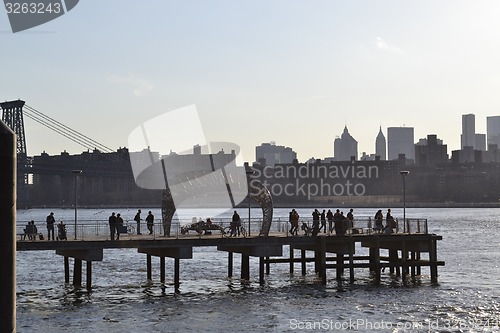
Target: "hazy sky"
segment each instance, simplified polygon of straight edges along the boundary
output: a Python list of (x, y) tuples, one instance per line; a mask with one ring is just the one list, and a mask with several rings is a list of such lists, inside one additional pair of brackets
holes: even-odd
[[(207, 141), (231, 141), (241, 146), (245, 161), (255, 160), (255, 146), (270, 141), (294, 148), (300, 160), (333, 156), (333, 140), (341, 134), (345, 125), (358, 143), (358, 152), (374, 153), (376, 136), (381, 125), (385, 136), (387, 127), (406, 126), (415, 127), (415, 141), (434, 133), (447, 144), (449, 153), (460, 146), (461, 114), (476, 114), (476, 133), (486, 133), (486, 116), (500, 115), (500, 1), (384, 1), (256, 0), (250, 1), (82, 0), (73, 10), (60, 18), (25, 32), (12, 34), (5, 10), (0, 13), (0, 100), (24, 99), (27, 104), (69, 126), (114, 149), (126, 146), (129, 133), (140, 124), (167, 111), (193, 104), (197, 107)], [(66, 150), (71, 153), (80, 153), (83, 149), (27, 118), (25, 122), (28, 155), (37, 155), (44, 151), (54, 155)]]

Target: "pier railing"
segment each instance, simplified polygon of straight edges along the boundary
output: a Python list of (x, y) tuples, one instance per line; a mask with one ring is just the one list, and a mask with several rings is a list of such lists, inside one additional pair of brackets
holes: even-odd
[[(361, 217), (355, 219), (351, 225), (345, 224), (346, 235), (360, 234), (358, 233), (369, 234), (379, 232), (399, 234), (428, 234), (428, 226), (427, 219), (408, 218), (404, 221), (400, 220), (395, 220), (395, 225), (391, 228), (384, 228), (388, 224), (383, 220), (384, 230), (376, 230), (374, 218), (368, 217)], [(108, 221), (100, 220), (79, 220), (76, 226), (76, 230), (77, 240), (103, 240), (110, 239), (110, 230)], [(170, 237), (180, 238), (198, 236), (203, 238), (205, 232), (200, 233), (193, 229), (188, 229), (187, 233), (185, 227), (196, 223), (192, 220), (185, 220), (173, 219), (170, 230)], [(291, 237), (290, 230), (291, 226), (286, 217), (278, 217), (273, 222), (271, 226), (271, 234), (286, 236)], [(262, 219), (256, 218), (249, 223), (248, 220), (242, 219), (242, 225), (246, 230), (246, 236), (258, 236), (262, 223)], [(154, 239), (164, 237), (162, 221), (154, 223), (152, 232), (150, 235), (146, 223), (141, 222), (141, 231), (143, 235), (147, 235)], [(220, 230), (216, 229), (211, 231), (212, 235), (224, 237), (221, 230), (230, 226), (231, 218), (214, 218), (212, 221), (213, 225), (219, 226)], [(136, 221), (124, 221), (124, 225), (128, 227), (128, 232), (120, 234), (121, 239), (128, 239), (137, 234), (136, 225)], [(66, 222), (67, 237), (68, 241), (74, 239), (75, 231), (75, 225), (70, 221)], [(311, 229), (313, 224), (312, 220), (302, 218), (299, 222), (299, 235), (304, 235), (305, 233), (301, 227), (304, 224)], [(18, 235), (23, 234), (26, 227), (27, 221), (18, 221), (16, 231)], [(45, 223), (40, 223), (37, 227), (37, 231), (43, 235), (46, 240), (47, 235), (47, 229)], [(331, 235), (335, 235), (332, 222), (332, 231), (328, 221), (326, 221), (326, 234)], [(57, 238), (58, 231), (57, 226), (54, 226), (54, 232)]]

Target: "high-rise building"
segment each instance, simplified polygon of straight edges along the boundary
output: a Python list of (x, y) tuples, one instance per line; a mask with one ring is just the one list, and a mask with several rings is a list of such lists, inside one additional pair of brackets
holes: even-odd
[(358, 142), (350, 135), (348, 131), (347, 126), (345, 126), (344, 130), (340, 138), (338, 136), (334, 141), (334, 161), (350, 161), (353, 156), (355, 161), (357, 160), (358, 150)]
[(500, 146), (500, 116), (490, 116), (488, 117), (487, 118), (487, 142), (488, 146), (492, 144), (496, 144), (499, 148)]
[(442, 140), (438, 139), (436, 135), (428, 135), (426, 139), (420, 139), (418, 143), (415, 146), (415, 164), (425, 166), (435, 166), (439, 164), (445, 164), (448, 160), (447, 145), (443, 145)]
[(259, 146), (256, 147), (256, 161), (260, 163), (263, 162), (267, 165), (272, 166), (276, 164), (285, 164), (292, 163), (297, 157), (297, 153), (291, 149), (293, 148), (282, 146), (277, 145), (273, 142), (269, 143), (263, 143)]
[(393, 160), (398, 159), (400, 154), (405, 154), (406, 159), (415, 160), (414, 135), (414, 127), (388, 127), (387, 131), (388, 141), (388, 160)]
[(471, 147), (476, 148), (475, 135), (475, 115), (473, 114), (465, 114), (467, 115), (462, 115), (462, 125), (461, 144), (461, 148), (463, 148), (467, 146)]
[(386, 140), (380, 126), (379, 132), (376, 138), (375, 149), (375, 156), (379, 156), (380, 160), (386, 160), (387, 157), (386, 152)]
[(474, 145), (475, 150), (486, 151), (486, 135), (484, 134), (480, 134), (476, 133), (475, 136), (475, 147)]

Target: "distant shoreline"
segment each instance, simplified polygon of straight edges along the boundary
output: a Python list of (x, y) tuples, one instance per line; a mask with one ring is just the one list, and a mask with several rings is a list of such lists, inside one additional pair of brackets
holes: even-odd
[[(358, 204), (354, 205), (339, 204), (331, 203), (332, 204), (324, 203), (320, 203), (316, 204), (312, 203), (303, 203), (299, 205), (287, 204), (279, 204), (274, 206), (274, 208), (284, 209), (291, 208), (321, 208), (325, 207), (338, 208), (376, 208), (380, 207), (403, 208), (403, 205), (399, 204), (395, 205), (387, 204), (375, 205), (371, 204), (363, 205)], [(405, 208), (500, 208), (500, 203), (407, 203)], [(79, 206), (78, 209), (108, 209), (117, 208), (138, 209), (146, 207), (149, 208), (161, 208), (161, 205), (141, 204), (137, 205), (103, 205), (95, 206), (91, 205), (85, 206)], [(52, 207), (46, 206), (34, 206), (27, 208), (17, 208), (17, 210), (42, 209), (48, 209), (55, 208), (72, 210), (75, 207), (71, 206)], [(235, 208), (242, 209), (247, 209), (249, 205), (239, 205)], [(192, 208), (221, 208), (219, 207), (184, 207), (181, 209)], [(252, 203), (251, 208), (260, 208), (256, 203)]]

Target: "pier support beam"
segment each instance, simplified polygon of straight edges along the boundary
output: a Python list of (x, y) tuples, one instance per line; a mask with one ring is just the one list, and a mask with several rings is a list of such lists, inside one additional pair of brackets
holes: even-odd
[(293, 274), (294, 272), (294, 248), (291, 244), (289, 249), (290, 253), (290, 262), (289, 266), (290, 274)]
[(344, 269), (344, 254), (340, 252), (337, 252), (336, 255), (336, 261), (337, 265), (336, 274), (336, 280), (339, 282), (343, 281), (342, 280), (343, 273)]
[(241, 279), (244, 280), (250, 280), (250, 273), (249, 260), (249, 256), (245, 254), (242, 254), (241, 257)]
[(175, 293), (179, 293), (180, 291), (180, 259), (178, 258), (174, 258), (174, 287)]
[(64, 259), (64, 264), (65, 280), (65, 284), (69, 284), (70, 282), (70, 270), (69, 257), (65, 256)]
[(160, 258), (160, 270), (162, 270), (162, 264), (163, 266), (163, 273), (160, 272), (160, 280), (165, 279), (165, 275), (164, 271), (165, 267), (165, 262), (164, 264), (165, 257), (169, 257), (174, 258), (174, 287), (175, 293), (179, 293), (180, 283), (180, 259), (192, 259), (192, 246), (183, 246), (179, 247), (157, 248), (138, 248), (138, 252), (142, 253), (147, 255), (148, 276), (148, 280), (152, 280), (151, 267), (151, 257), (155, 256)]
[(322, 284), (326, 286), (327, 281), (326, 268), (326, 248), (324, 236), (320, 238), (319, 260), (319, 272), (321, 279)]
[(147, 271), (147, 279), (148, 281), (152, 281), (152, 268), (151, 255), (148, 254), (146, 259)]
[(92, 261), (103, 261), (103, 249), (94, 249), (72, 250), (68, 250), (60, 249), (56, 250), (56, 254), (64, 257), (65, 283), (69, 283), (69, 257), (74, 258), (73, 281), (73, 285), (76, 287), (82, 287), (82, 261), (87, 261), (87, 270), (86, 274), (87, 278), (86, 286), (90, 291), (92, 280)]
[(432, 238), (429, 242), (429, 256), (430, 266), (431, 282), (433, 283), (437, 283), (438, 272), (437, 271), (437, 243), (435, 238)]
[(264, 257), (259, 257), (259, 282), (262, 286), (265, 282), (264, 277)]
[(162, 256), (160, 258), (160, 281), (163, 285), (164, 284), (166, 279), (165, 268), (165, 258), (166, 257)]
[(87, 290), (91, 290), (92, 288), (92, 261), (87, 261), (86, 280), (86, 286)]
[(350, 284), (354, 284), (355, 279), (354, 274), (354, 260), (355, 244), (352, 240), (349, 244), (349, 268)]
[(228, 252), (228, 276), (230, 279), (233, 275), (233, 252)]
[(399, 267), (394, 266), (398, 261), (398, 250), (391, 250), (393, 249), (389, 250), (389, 263), (391, 264), (390, 269), (390, 274), (394, 274), (396, 271), (396, 275), (399, 276)]
[(305, 249), (301, 249), (301, 270), (302, 276), (305, 276), (306, 274), (306, 251)]
[(73, 280), (73, 286), (76, 287), (81, 287), (82, 283), (82, 260), (80, 259), (75, 258), (74, 261)]

